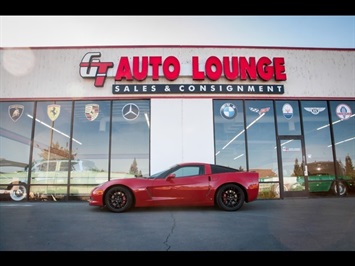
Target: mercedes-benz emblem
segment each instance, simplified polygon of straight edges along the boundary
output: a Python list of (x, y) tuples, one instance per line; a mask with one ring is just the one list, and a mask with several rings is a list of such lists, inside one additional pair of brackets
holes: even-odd
[(122, 109), (122, 116), (127, 120), (135, 120), (139, 115), (139, 109), (137, 105), (133, 103), (127, 103)]

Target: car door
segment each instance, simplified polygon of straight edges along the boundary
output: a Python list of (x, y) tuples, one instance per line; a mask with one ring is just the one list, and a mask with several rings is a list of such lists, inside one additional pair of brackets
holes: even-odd
[(157, 202), (157, 204), (163, 204), (169, 202), (170, 205), (191, 205), (195, 203), (199, 203), (207, 201), (207, 197), (206, 196), (209, 190), (209, 176), (204, 174), (203, 166), (199, 165), (188, 165), (190, 166), (185, 166), (175, 169), (171, 172), (164, 178), (154, 180), (152, 187), (148, 188), (152, 196)]

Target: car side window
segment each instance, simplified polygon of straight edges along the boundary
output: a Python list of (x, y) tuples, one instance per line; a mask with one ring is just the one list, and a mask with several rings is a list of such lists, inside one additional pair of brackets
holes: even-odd
[(51, 171), (55, 171), (56, 163), (57, 162), (44, 162), (42, 163), (41, 163), (32, 169), (33, 172), (42, 172)]
[[(71, 171), (80, 171), (80, 166), (78, 162), (71, 162)], [(87, 169), (82, 169), (85, 170), (89, 170)]]
[(38, 171), (39, 171), (43, 172), (47, 170), (48, 167), (49, 169), (48, 163), (43, 163), (38, 166)]
[(63, 171), (68, 171), (68, 168), (69, 162), (61, 162), (60, 167), (60, 169), (58, 170)]
[(48, 166), (49, 164), (48, 171), (56, 171), (56, 168), (57, 162), (49, 162)]
[(202, 167), (196, 166), (185, 166), (187, 167), (182, 167), (172, 173), (176, 175), (176, 178), (180, 178), (183, 177), (199, 175), (200, 173), (200, 168)]
[(211, 165), (211, 168), (212, 174), (222, 173), (229, 172), (235, 172), (240, 171), (240, 170), (228, 167), (217, 165)]

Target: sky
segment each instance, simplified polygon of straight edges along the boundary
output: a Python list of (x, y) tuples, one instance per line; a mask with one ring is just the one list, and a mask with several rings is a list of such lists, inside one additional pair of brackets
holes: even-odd
[(355, 48), (355, 16), (346, 16), (0, 16), (0, 48), (19, 47), (108, 46), (136, 45), (162, 45), (241, 46), (276, 47), (330, 48)]

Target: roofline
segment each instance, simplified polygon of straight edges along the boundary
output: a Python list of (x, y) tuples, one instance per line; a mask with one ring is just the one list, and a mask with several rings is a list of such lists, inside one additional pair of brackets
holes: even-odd
[(259, 49), (282, 50), (313, 50), (336, 51), (355, 51), (355, 48), (336, 48), (314, 47), (296, 47), (274, 46), (242, 46), (220, 45), (105, 45), (99, 46), (94, 46), (37, 46), (33, 46), (25, 47), (27, 46), (19, 47), (0, 47), (0, 50), (13, 49), (31, 49), (35, 50), (58, 49), (113, 49), (142, 48), (180, 48), (184, 49), (199, 48), (203, 49), (206, 48), (234, 49)]

